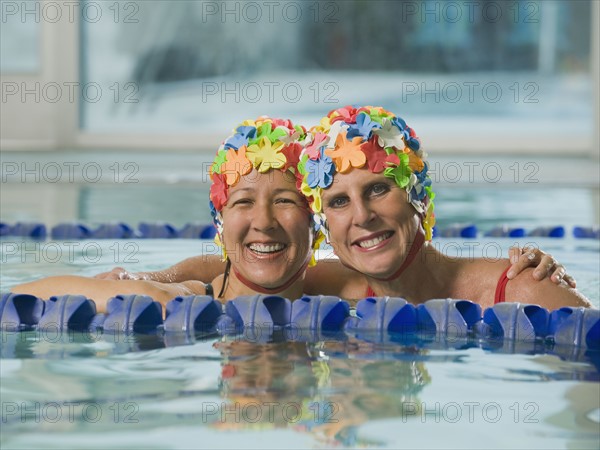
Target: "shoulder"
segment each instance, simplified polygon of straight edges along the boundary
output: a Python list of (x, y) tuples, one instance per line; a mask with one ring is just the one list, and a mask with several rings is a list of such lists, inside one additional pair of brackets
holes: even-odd
[(203, 282), (195, 280), (191, 280), (178, 283), (159, 283), (157, 287), (166, 291), (171, 295), (176, 296), (199, 295), (204, 295), (206, 292), (206, 286)]
[(317, 265), (308, 269), (305, 280), (305, 285), (304, 289), (307, 294), (316, 295), (332, 295), (341, 297), (347, 299), (364, 297), (368, 286), (366, 279), (362, 274), (347, 268), (341, 264), (337, 258), (318, 261)]
[(197, 280), (190, 280), (181, 283), (182, 287), (190, 292), (190, 295), (206, 295), (207, 288), (208, 284)]
[[(534, 268), (526, 268), (514, 278), (507, 281), (505, 289), (505, 301), (535, 304), (551, 310), (566, 306), (575, 307), (588, 307), (592, 306), (589, 300), (575, 289), (571, 288), (564, 281), (557, 285), (547, 277), (540, 281), (533, 277)], [(477, 296), (477, 301), (484, 307), (493, 306), (496, 288), (501, 280), (504, 272), (510, 267), (510, 262), (506, 259), (494, 261), (478, 259), (469, 262), (466, 266), (464, 280), (468, 285), (467, 289)]]
[(479, 303), (483, 308), (493, 306), (495, 293), (498, 284), (501, 279), (504, 272), (510, 265), (507, 259), (491, 261), (483, 259), (463, 259), (459, 260), (454, 260), (451, 264), (451, 275), (452, 283), (449, 296), (453, 298), (462, 298)]
[(211, 283), (213, 292), (213, 296), (215, 300), (221, 301), (222, 303), (226, 301), (223, 299), (219, 299), (218, 296), (220, 293), (222, 289), (224, 280), (224, 275), (220, 274), (213, 279)]
[(206, 295), (206, 285), (202, 282), (193, 280), (177, 283), (166, 283), (148, 280), (124, 280), (111, 282), (117, 283), (105, 290), (105, 294), (116, 292), (126, 294), (134, 294), (147, 295), (164, 305), (175, 297), (195, 295)]
[(556, 309), (567, 306), (572, 307), (590, 307), (592, 306), (589, 300), (577, 290), (570, 287), (564, 281), (557, 285), (547, 277), (543, 280), (539, 281), (534, 279), (532, 275), (534, 268), (527, 268), (513, 279), (509, 281), (506, 287), (506, 301), (536, 304), (550, 310)]

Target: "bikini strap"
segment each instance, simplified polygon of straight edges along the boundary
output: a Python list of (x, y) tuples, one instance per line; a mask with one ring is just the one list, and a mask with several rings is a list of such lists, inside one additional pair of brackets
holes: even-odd
[[(399, 277), (414, 260), (421, 248), (425, 241), (424, 236), (421, 232), (418, 231), (406, 257), (403, 263), (397, 271), (388, 278), (380, 279), (376, 278), (377, 280), (382, 281), (390, 281), (395, 279)], [(376, 295), (370, 286), (368, 286), (367, 291), (367, 297), (375, 297)]]
[(235, 267), (232, 266), (233, 271), (240, 282), (255, 291), (264, 294), (275, 294), (283, 291), (287, 289), (303, 275), (307, 268), (310, 261), (310, 255), (309, 257), (296, 273), (286, 282), (282, 285), (274, 288), (267, 288), (254, 283), (247, 279), (237, 271)]
[(425, 241), (424, 234), (418, 231), (417, 232), (407, 255), (403, 263), (397, 271), (389, 277), (382, 279), (376, 278), (377, 280), (382, 281), (391, 281), (399, 277), (402, 273), (413, 261), (417, 255)]
[(502, 303), (505, 302), (505, 292), (506, 286), (509, 280), (506, 275), (511, 266), (508, 266), (502, 273), (498, 281), (495, 292), (494, 300), (494, 304)]

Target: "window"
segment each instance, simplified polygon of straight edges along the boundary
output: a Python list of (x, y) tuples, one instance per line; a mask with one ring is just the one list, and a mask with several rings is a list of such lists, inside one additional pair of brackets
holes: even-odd
[(1, 1), (0, 6), (1, 16), (0, 39), (0, 71), (4, 74), (13, 73), (26, 74), (35, 73), (40, 70), (39, 39), (41, 6), (39, 1), (27, 1), (17, 2)]
[(570, 148), (578, 152), (593, 148), (594, 118), (591, 49), (592, 1), (374, 1), (370, 0), (254, 2), (240, 1), (138, 1), (102, 2), (86, 0), (80, 4), (79, 73), (81, 88), (78, 107), (79, 131), (93, 141), (107, 135), (145, 137), (170, 148), (172, 142), (164, 136), (193, 136), (197, 143), (205, 136), (225, 136), (237, 120), (265, 114), (290, 118), (311, 125), (331, 109), (349, 104), (380, 104), (400, 115), (424, 137), (427, 148), (437, 150), (562, 151), (565, 143), (556, 138), (557, 125), (568, 131)]

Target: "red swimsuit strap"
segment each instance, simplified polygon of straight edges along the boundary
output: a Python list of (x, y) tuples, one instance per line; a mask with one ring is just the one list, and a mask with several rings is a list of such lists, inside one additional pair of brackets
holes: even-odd
[(232, 268), (236, 276), (244, 285), (257, 292), (265, 294), (275, 294), (279, 292), (283, 291), (288, 288), (304, 273), (307, 268), (310, 261), (310, 255), (309, 257), (299, 270), (287, 281), (283, 285), (273, 288), (267, 288), (259, 285), (252, 282), (247, 279), (242, 275), (232, 266)]
[(509, 280), (506, 275), (511, 266), (509, 266), (504, 270), (499, 279), (496, 287), (494, 299), (494, 304), (502, 303), (505, 302), (505, 292), (506, 286)]
[(424, 235), (418, 231), (406, 257), (403, 263), (397, 271), (389, 277), (382, 279), (375, 278), (380, 281), (390, 281), (395, 279), (399, 277), (402, 273), (413, 261), (417, 255), (425, 241)]
[[(414, 260), (424, 243), (425, 239), (423, 233), (417, 232), (414, 240), (404, 261), (398, 270), (393, 274), (389, 277), (381, 279), (375, 278), (380, 281), (390, 281), (395, 279), (399, 277)], [(372, 297), (376, 295), (370, 286), (369, 286), (367, 290), (367, 296)]]

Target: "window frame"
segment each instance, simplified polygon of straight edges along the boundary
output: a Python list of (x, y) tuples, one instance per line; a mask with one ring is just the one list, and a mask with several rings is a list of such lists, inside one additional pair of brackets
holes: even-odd
[[(2, 115), (9, 114), (16, 119), (9, 123), (0, 138), (0, 149), (7, 150), (98, 149), (120, 149), (154, 151), (168, 150), (213, 152), (223, 136), (194, 133), (163, 133), (150, 135), (138, 132), (126, 133), (96, 133), (80, 129), (81, 116), (79, 96), (73, 102), (62, 102), (34, 106), (2, 104)], [(554, 136), (543, 136), (528, 134), (521, 136), (492, 135), (473, 126), (469, 131), (469, 140), (462, 139), (457, 130), (455, 136), (431, 132), (438, 129), (439, 124), (443, 130), (443, 120), (432, 116), (427, 122), (426, 127), (415, 125), (426, 142), (427, 149), (436, 153), (462, 153), (473, 154), (480, 153), (484, 147), (487, 153), (518, 154), (564, 154), (564, 143)], [(76, 13), (74, 20), (70, 22), (64, 20), (59, 24), (50, 24), (41, 20), (40, 45), (41, 68), (39, 74), (0, 74), (2, 82), (27, 82), (80, 81), (81, 67), (80, 62), (83, 24)], [(600, 133), (597, 125), (600, 121), (600, 2), (592, 2), (592, 27), (590, 65), (590, 74), (592, 81), (594, 117), (591, 116), (593, 135), (572, 140), (569, 153), (599, 158)], [(39, 130), (34, 126), (27, 138), (11, 136), (10, 124), (30, 122), (52, 117), (51, 129)], [(324, 104), (324, 111), (328, 109)]]

